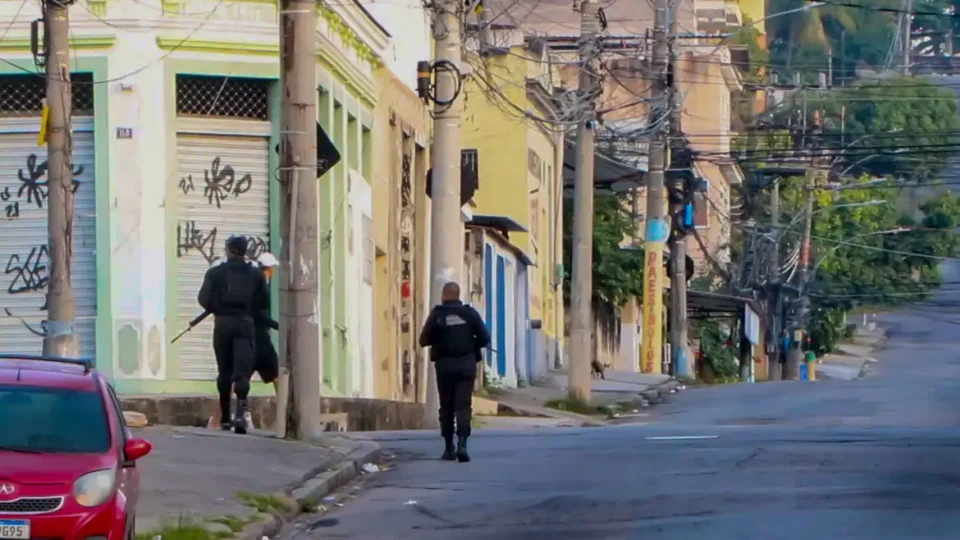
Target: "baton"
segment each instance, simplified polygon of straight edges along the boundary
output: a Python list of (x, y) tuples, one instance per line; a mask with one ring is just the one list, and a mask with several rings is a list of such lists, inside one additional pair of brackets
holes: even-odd
[(209, 311), (205, 311), (189, 322), (187, 327), (176, 336), (170, 343), (172, 344), (176, 343), (179, 339), (189, 332), (212, 313)]

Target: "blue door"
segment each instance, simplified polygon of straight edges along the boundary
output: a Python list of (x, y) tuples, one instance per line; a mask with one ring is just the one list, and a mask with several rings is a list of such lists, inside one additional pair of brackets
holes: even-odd
[[(492, 248), (489, 244), (485, 246), (484, 255), (484, 293), (485, 315), (485, 322), (488, 328), (488, 332), (493, 336), (494, 328), (494, 298), (493, 293), (494, 289), (493, 272), (493, 252)], [(492, 366), (492, 349), (496, 346), (492, 344), (487, 348), (486, 361), (487, 365)]]
[(505, 261), (502, 256), (497, 256), (496, 279), (496, 326), (497, 372), (500, 377), (504, 377), (506, 373), (507, 341), (506, 314), (506, 290)]

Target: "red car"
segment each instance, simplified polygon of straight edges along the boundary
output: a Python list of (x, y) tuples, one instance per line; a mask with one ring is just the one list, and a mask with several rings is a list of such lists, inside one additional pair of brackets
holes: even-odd
[(149, 441), (133, 437), (125, 422), (116, 396), (110, 384), (88, 361), (25, 355), (0, 354), (0, 540), (133, 540), (140, 477), (135, 462), (153, 450)]

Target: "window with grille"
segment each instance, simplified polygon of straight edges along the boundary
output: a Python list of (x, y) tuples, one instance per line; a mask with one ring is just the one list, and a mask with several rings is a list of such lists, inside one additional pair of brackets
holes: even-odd
[(176, 113), (181, 116), (208, 116), (268, 121), (268, 91), (270, 81), (262, 79), (217, 76), (177, 75), (176, 82)]
[[(15, 117), (38, 116), (42, 114), (42, 105), (46, 95), (46, 78), (41, 75), (24, 73), (0, 76), (0, 117)], [(72, 107), (73, 115), (84, 116), (92, 115), (94, 110), (94, 87), (92, 74), (86, 73), (71, 73)]]

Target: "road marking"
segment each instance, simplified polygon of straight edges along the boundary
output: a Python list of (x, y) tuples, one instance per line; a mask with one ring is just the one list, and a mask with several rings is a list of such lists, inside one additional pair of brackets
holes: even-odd
[(696, 436), (660, 436), (646, 437), (646, 440), (664, 441), (683, 440), (696, 440), (717, 439), (721, 436), (718, 435), (700, 435)]

